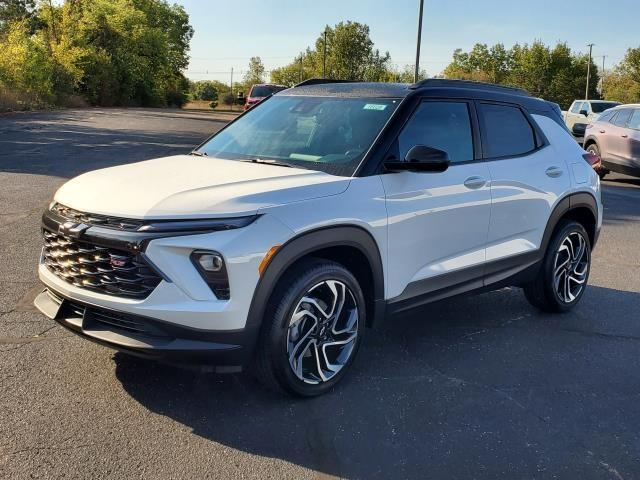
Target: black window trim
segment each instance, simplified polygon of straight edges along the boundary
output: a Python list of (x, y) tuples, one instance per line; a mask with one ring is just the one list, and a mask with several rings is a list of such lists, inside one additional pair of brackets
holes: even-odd
[(419, 108), (425, 103), (463, 103), (467, 105), (472, 136), (473, 159), (463, 161), (451, 162), (449, 168), (461, 165), (480, 162), (482, 161), (481, 150), (481, 140), (479, 130), (478, 120), (473, 99), (459, 98), (435, 97), (424, 97), (420, 96), (415, 103), (412, 109), (405, 118), (385, 152), (383, 156), (383, 160), (380, 164), (379, 169), (379, 174), (390, 173), (384, 171), (384, 161), (395, 147), (401, 134), (408, 123), (413, 117)]
[(529, 125), (532, 131), (534, 139), (534, 148), (529, 151), (511, 155), (507, 155), (494, 157), (490, 157), (485, 154), (485, 145), (487, 144), (486, 131), (483, 120), (479, 113), (479, 107), (474, 108), (478, 117), (478, 122), (480, 131), (482, 159), (486, 161), (506, 160), (506, 159), (526, 157), (543, 149), (549, 145), (549, 141), (535, 121), (527, 111), (518, 104), (500, 101), (486, 100), (476, 100), (475, 103), (480, 104), (489, 104), (513, 107), (521, 111)]

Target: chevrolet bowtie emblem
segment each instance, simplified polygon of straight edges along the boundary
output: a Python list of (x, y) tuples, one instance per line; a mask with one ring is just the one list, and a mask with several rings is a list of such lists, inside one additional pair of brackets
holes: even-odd
[(58, 233), (76, 238), (80, 237), (89, 227), (88, 225), (82, 223), (78, 223), (70, 221), (64, 223), (59, 225), (58, 229)]

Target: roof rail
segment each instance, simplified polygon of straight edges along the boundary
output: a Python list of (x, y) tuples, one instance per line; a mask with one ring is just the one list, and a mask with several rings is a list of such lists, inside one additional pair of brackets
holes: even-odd
[(293, 88), (304, 86), (313, 85), (323, 84), (338, 83), (352, 83), (355, 81), (350, 80), (328, 79), (316, 78), (312, 78), (303, 81), (293, 86)]
[(408, 88), (412, 89), (416, 89), (424, 87), (449, 87), (472, 88), (502, 92), (524, 96), (531, 96), (529, 92), (521, 88), (494, 84), (492, 83), (468, 80), (446, 79), (440, 79), (432, 78), (430, 79), (425, 79), (413, 84)]

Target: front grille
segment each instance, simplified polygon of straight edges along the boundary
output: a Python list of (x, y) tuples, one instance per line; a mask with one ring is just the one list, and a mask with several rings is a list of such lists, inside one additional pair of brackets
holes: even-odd
[(123, 230), (135, 231), (145, 224), (142, 220), (127, 219), (102, 215), (81, 212), (58, 203), (56, 203), (52, 206), (51, 211), (67, 220), (90, 225), (101, 226)]
[(44, 261), (47, 268), (60, 278), (76, 286), (93, 290), (105, 294), (135, 298), (145, 298), (160, 283), (161, 278), (144, 260), (140, 255), (123, 250), (104, 247), (75, 239), (71, 237), (44, 230)]

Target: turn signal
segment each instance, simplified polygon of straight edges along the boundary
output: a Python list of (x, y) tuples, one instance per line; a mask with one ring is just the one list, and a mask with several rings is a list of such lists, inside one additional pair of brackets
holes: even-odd
[(270, 262), (272, 258), (280, 247), (282, 245), (276, 245), (272, 247), (271, 247), (265, 255), (258, 267), (259, 273), (261, 276)]

